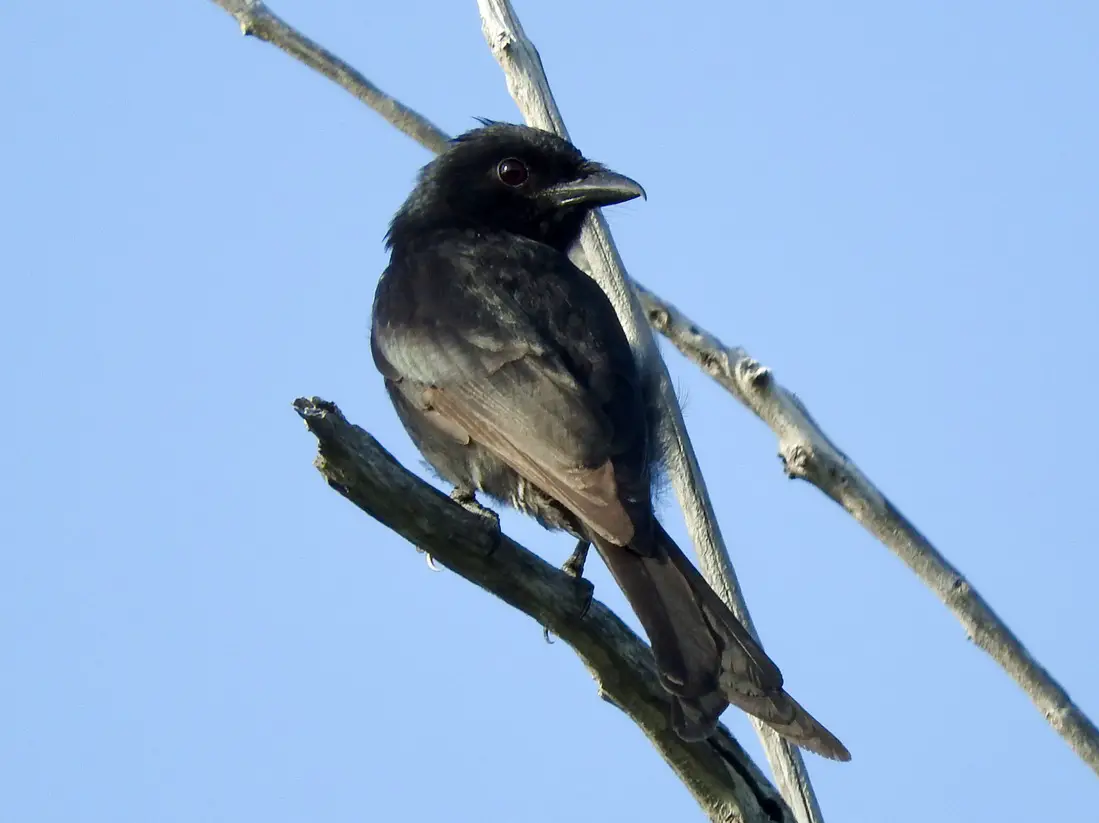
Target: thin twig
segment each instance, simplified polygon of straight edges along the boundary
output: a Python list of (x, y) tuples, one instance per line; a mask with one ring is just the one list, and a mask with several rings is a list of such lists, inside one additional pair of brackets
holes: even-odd
[[(1099, 735), (1094, 724), (1075, 706), (1062, 687), (1030, 656), (1018, 639), (955, 568), (898, 512), (894, 526), (886, 525), (895, 508), (822, 432), (796, 396), (779, 386), (783, 401), (769, 406), (753, 383), (758, 373), (766, 373), (765, 381), (771, 380), (770, 372), (740, 349), (726, 347), (671, 306), (633, 282), (651, 325), (775, 431), (786, 465), (838, 502), (906, 563), (961, 621), (972, 638), (1015, 679), (1059, 734), (1085, 762), (1099, 774)], [(429, 150), (437, 153), (445, 149), (450, 138), (423, 116), (381, 91), (353, 68), (291, 27), (256, 0), (212, 0), (236, 18), (244, 31), (272, 44), (330, 78)], [(813, 480), (817, 475), (828, 478), (828, 464), (849, 466), (858, 476), (846, 483), (842, 499)], [(835, 453), (832, 461), (818, 455)]]
[(742, 347), (728, 347), (659, 297), (637, 285), (649, 322), (682, 352), (762, 420), (778, 437), (780, 454), (788, 477), (806, 480), (837, 503), (902, 560), (960, 621), (970, 639), (988, 654), (1016, 681), (1054, 728), (1080, 758), (1099, 774), (1099, 731), (1066, 692), (1035, 659), (969, 582), (826, 435), (800, 400), (776, 381), (771, 371), (750, 357)]
[[(657, 372), (661, 382), (661, 433), (667, 470), (678, 499), (704, 575), (742, 623), (758, 639), (726, 547), (667, 370), (606, 223), (598, 211), (586, 221), (580, 242), (589, 265), (588, 271), (608, 295), (640, 361)], [(484, 36), (505, 74), (508, 88), (528, 124), (567, 137), (568, 133), (552, 93), (537, 50), (525, 32), (509, 0), (478, 0)], [(801, 823), (822, 823), (823, 818), (800, 752), (762, 722), (752, 719), (780, 790)]]
[(379, 89), (357, 70), (331, 52), (302, 34), (275, 14), (260, 0), (212, 0), (236, 19), (243, 34), (272, 44), (334, 82), (371, 108), (397, 128), (433, 152), (438, 153), (446, 149), (449, 138), (422, 115), (410, 109), (399, 101)]
[(500, 533), (497, 523), (464, 508), (404, 468), (366, 431), (348, 422), (336, 406), (317, 398), (299, 398), (293, 406), (320, 443), (316, 466), (328, 483), (348, 500), (448, 568), (531, 617), (573, 648), (594, 678), (601, 696), (627, 714), (642, 730), (687, 787), (709, 818), (716, 823), (794, 823), (795, 818), (780, 796), (723, 725), (706, 742), (684, 742), (669, 725), (670, 699), (659, 679), (650, 650), (610, 609), (593, 599), (588, 606), (591, 589)]

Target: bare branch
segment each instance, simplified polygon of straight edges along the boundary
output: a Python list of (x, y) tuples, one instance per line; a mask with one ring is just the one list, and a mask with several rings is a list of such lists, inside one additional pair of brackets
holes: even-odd
[(1053, 727), (1084, 762), (1099, 774), (1099, 731), (1063, 689), (1036, 660), (959, 571), (945, 559), (921, 533), (826, 435), (799, 399), (775, 380), (771, 371), (750, 357), (743, 348), (730, 348), (685, 317), (678, 309), (641, 287), (636, 287), (650, 323), (682, 352), (768, 425), (778, 437), (779, 451), (788, 477), (806, 480), (836, 502), (903, 561), (961, 622), (970, 640), (986, 652), (1020, 685)]
[(438, 153), (446, 149), (449, 137), (424, 117), (382, 91), (346, 62), (299, 32), (276, 15), (260, 0), (212, 0), (237, 20), (243, 34), (270, 43), (336, 83), (375, 111), (397, 128), (433, 152)]
[[(661, 379), (661, 432), (667, 468), (706, 579), (750, 632), (759, 639), (741, 591), (667, 371), (605, 221), (598, 211), (587, 219), (580, 241), (591, 274), (611, 300), (639, 360), (658, 371)], [(524, 31), (509, 0), (478, 0), (484, 36), (505, 74), (509, 90), (528, 124), (569, 137), (552, 93), (537, 50)], [(751, 718), (781, 791), (801, 823), (820, 823), (823, 819), (800, 752), (759, 720)]]
[(453, 571), (539, 622), (572, 647), (595, 679), (601, 697), (625, 712), (643, 731), (714, 823), (794, 823), (795, 818), (778, 794), (723, 725), (705, 742), (687, 743), (669, 726), (670, 700), (657, 675), (650, 649), (610, 610), (595, 599), (584, 612), (591, 590), (499, 532), (495, 523), (462, 507), (404, 468), (366, 431), (348, 422), (336, 406), (316, 398), (299, 398), (293, 406), (320, 443), (315, 465), (328, 483), (355, 505)]

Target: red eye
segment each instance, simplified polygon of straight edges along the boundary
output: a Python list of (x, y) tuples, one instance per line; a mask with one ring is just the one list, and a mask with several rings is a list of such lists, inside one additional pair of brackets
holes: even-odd
[(497, 167), (497, 174), (500, 180), (505, 184), (512, 187), (516, 187), (520, 186), (527, 181), (529, 174), (526, 164), (522, 161), (516, 158), (508, 158), (501, 161)]

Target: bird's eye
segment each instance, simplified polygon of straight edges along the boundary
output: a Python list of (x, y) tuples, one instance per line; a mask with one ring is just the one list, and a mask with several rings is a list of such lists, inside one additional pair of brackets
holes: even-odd
[(516, 187), (520, 186), (527, 181), (529, 174), (528, 168), (524, 162), (516, 158), (508, 158), (501, 161), (497, 167), (497, 175), (501, 181), (505, 184), (512, 187)]

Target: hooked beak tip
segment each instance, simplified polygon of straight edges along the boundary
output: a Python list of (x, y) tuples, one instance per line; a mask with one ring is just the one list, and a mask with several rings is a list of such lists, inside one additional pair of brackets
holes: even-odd
[(641, 197), (647, 200), (647, 194), (642, 186), (631, 178), (612, 172), (601, 167), (594, 167), (592, 171), (579, 179), (556, 185), (547, 190), (546, 194), (556, 206), (561, 207), (579, 204), (583, 204), (593, 207), (613, 205)]

